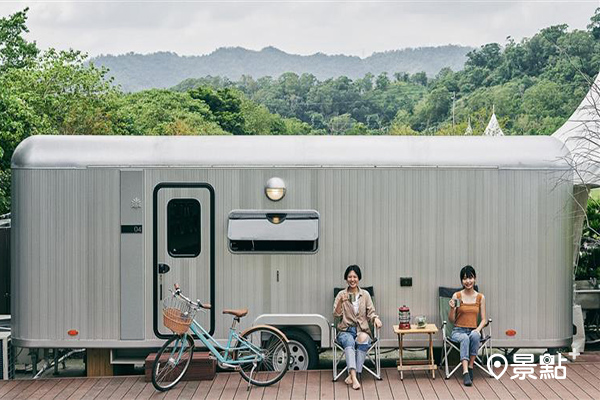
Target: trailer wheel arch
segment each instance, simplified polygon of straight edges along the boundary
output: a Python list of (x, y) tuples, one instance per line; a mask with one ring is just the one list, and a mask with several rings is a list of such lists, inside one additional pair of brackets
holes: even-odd
[(318, 362), (318, 355), (322, 349), (327, 349), (331, 347), (330, 336), (331, 329), (329, 321), (321, 315), (317, 314), (263, 314), (254, 319), (254, 325), (261, 324), (266, 324), (276, 327), (284, 332), (285, 334), (291, 336), (287, 339), (303, 347), (302, 349), (298, 349), (300, 355), (302, 353), (309, 358), (308, 367), (310, 368), (316, 366)]

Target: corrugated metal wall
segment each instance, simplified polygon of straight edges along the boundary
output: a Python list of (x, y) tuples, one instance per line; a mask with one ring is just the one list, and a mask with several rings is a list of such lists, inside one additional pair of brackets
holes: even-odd
[[(439, 324), (437, 286), (460, 286), (458, 271), (467, 263), (477, 268), (480, 287), (488, 300), (488, 314), (494, 318), (496, 345), (503, 345), (505, 329), (517, 329), (518, 346), (562, 344), (571, 334), (571, 273), (570, 263), (571, 221), (571, 184), (560, 180), (561, 172), (524, 170), (416, 168), (240, 169), (189, 170), (173, 168), (146, 170), (145, 234), (146, 242), (146, 337), (152, 340), (152, 190), (158, 182), (209, 182), (216, 190), (216, 284), (217, 336), (223, 336), (232, 319), (219, 313), (222, 308), (250, 307), (250, 315), (242, 320), (245, 327), (262, 313), (318, 313), (330, 318), (334, 286), (342, 286), (345, 267), (356, 262), (363, 270), (363, 285), (375, 285), (377, 307), (385, 326), (383, 333), (386, 345), (395, 343), (390, 326), (396, 322), (398, 305), (409, 304), (413, 316), (422, 314)], [(15, 337), (28, 339), (66, 339), (66, 329), (80, 329), (81, 338), (95, 339), (105, 345), (119, 337), (119, 171), (92, 169), (76, 171), (15, 171), (13, 227), (17, 239), (13, 249), (17, 270), (13, 279), (16, 293), (28, 293), (15, 299)], [(227, 214), (234, 209), (313, 209), (321, 212), (319, 250), (316, 255), (232, 255), (227, 248)], [(266, 180), (275, 175), (284, 179), (288, 189), (286, 197), (279, 203), (268, 202), (262, 191)], [(413, 277), (413, 288), (400, 288), (399, 277)], [(190, 290), (190, 297), (208, 301), (208, 295)]]
[[(216, 310), (248, 306), (251, 314), (243, 321), (247, 326), (261, 313), (316, 313), (330, 317), (334, 286), (343, 286), (343, 272), (348, 264), (357, 263), (363, 268), (363, 285), (375, 285), (377, 306), (387, 328), (396, 322), (398, 305), (407, 304), (414, 315), (424, 314), (432, 321), (439, 322), (437, 290), (439, 285), (461, 286), (457, 275), (464, 264), (473, 264), (478, 271), (481, 288), (489, 299), (489, 315), (494, 318), (495, 338), (505, 339), (504, 330), (511, 328), (517, 330), (521, 345), (535, 345), (544, 339), (569, 338), (571, 333), (571, 273), (569, 260), (570, 214), (570, 184), (560, 180), (561, 173), (528, 170), (409, 169), (234, 169), (203, 171), (155, 170), (146, 174), (148, 197), (155, 184), (165, 181), (205, 181), (214, 186), (216, 193), (216, 216), (217, 301)], [(227, 215), (233, 209), (315, 209), (321, 213), (319, 252), (315, 255), (247, 255), (231, 254), (226, 247)], [(287, 196), (279, 203), (269, 202), (263, 194), (264, 183), (273, 176), (284, 178), (288, 188)], [(217, 331), (224, 337), (231, 320), (228, 316), (217, 315)], [(413, 277), (413, 288), (401, 288), (398, 281), (401, 276)], [(393, 344), (391, 329), (384, 329), (384, 338)], [(146, 225), (151, 224), (151, 216), (147, 215)], [(195, 297), (203, 298), (202, 293), (193, 293)], [(147, 323), (148, 337), (153, 333)], [(145, 262), (151, 265), (151, 254)], [(152, 277), (147, 276), (148, 288)]]
[(33, 338), (43, 340), (64, 340), (71, 339), (66, 332), (73, 328), (80, 332), (77, 339), (113, 339), (118, 337), (119, 321), (119, 214), (119, 172), (113, 170), (89, 169), (85, 170), (51, 170), (13, 171), (13, 227), (14, 241), (12, 245), (13, 261), (13, 293), (18, 293), (13, 302), (13, 319), (14, 337)]

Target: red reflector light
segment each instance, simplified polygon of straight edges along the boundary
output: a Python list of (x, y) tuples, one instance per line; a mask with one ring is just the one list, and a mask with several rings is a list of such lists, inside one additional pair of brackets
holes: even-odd
[(79, 332), (76, 330), (72, 329), (73, 330), (69, 330), (67, 333), (69, 334), (67, 335), (74, 336), (78, 335)]
[(516, 331), (512, 329), (507, 329), (509, 330), (506, 330), (505, 334), (508, 336), (514, 336), (518, 333)]

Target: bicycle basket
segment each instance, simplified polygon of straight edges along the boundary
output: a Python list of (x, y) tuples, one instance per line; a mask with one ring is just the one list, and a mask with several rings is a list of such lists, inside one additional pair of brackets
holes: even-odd
[(176, 334), (183, 334), (187, 332), (191, 324), (197, 310), (183, 300), (175, 296), (169, 296), (163, 300), (163, 325)]

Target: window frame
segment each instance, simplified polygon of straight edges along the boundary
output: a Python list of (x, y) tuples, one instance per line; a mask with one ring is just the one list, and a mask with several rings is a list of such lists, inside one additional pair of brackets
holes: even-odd
[[(199, 200), (195, 198), (191, 197), (178, 197), (176, 198), (172, 198), (167, 202), (166, 209), (166, 247), (167, 253), (170, 257), (175, 258), (195, 258), (199, 256), (202, 252), (202, 206)], [(198, 229), (197, 252), (193, 253), (178, 254), (171, 251), (171, 246), (170, 235), (171, 229), (169, 208), (173, 202), (184, 202), (182, 201), (194, 202), (197, 204), (198, 210), (198, 214), (197, 223)]]

